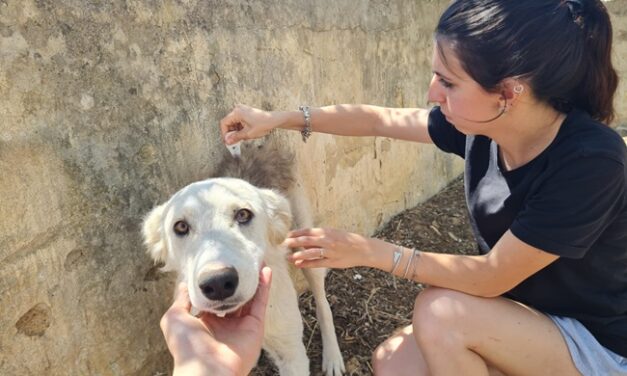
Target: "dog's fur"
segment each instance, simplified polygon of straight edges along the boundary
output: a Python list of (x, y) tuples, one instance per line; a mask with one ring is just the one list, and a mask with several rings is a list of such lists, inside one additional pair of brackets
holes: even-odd
[[(273, 269), (273, 277), (266, 317), (263, 347), (278, 366), (280, 375), (300, 376), (309, 374), (309, 363), (302, 340), (303, 325), (298, 306), (297, 293), (303, 290), (303, 273), (316, 301), (316, 311), (322, 335), (323, 349), (323, 368), (328, 376), (339, 375), (345, 370), (335, 333), (331, 311), (324, 290), (325, 269), (307, 269), (300, 272), (287, 264), (286, 255), (289, 250), (281, 245), (289, 229), (295, 227), (312, 227), (312, 221), (308, 201), (294, 176), (291, 155), (260, 146), (249, 146), (242, 160), (226, 157), (218, 169), (217, 178), (193, 183), (176, 193), (165, 203), (153, 209), (144, 220), (143, 233), (149, 253), (154, 260), (165, 264), (163, 270), (176, 270), (179, 279), (187, 283), (192, 304), (197, 311), (206, 311), (222, 315), (235, 311), (251, 299), (257, 290), (259, 271), (263, 262)], [(236, 272), (235, 291), (231, 296), (214, 300), (208, 298), (201, 287), (218, 272), (228, 270)], [(187, 235), (176, 235), (173, 225), (182, 219), (190, 226)], [(235, 219), (240, 209), (247, 209), (254, 215), (249, 222), (241, 223)]]

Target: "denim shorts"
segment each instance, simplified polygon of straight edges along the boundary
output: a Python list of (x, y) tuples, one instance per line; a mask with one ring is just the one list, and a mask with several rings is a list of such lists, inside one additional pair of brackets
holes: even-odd
[(619, 355), (602, 346), (584, 326), (578, 321), (571, 318), (548, 315), (558, 327), (567, 344), (573, 361), (576, 367), (583, 376), (627, 376), (627, 358)]

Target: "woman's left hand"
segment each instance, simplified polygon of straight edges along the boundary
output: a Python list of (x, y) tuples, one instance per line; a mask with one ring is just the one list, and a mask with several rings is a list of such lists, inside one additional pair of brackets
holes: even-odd
[(339, 230), (326, 228), (311, 228), (298, 230), (290, 232), (283, 244), (290, 248), (305, 248), (288, 256), (288, 260), (294, 263), (294, 265), (300, 268), (317, 268), (321, 267), (334, 268), (348, 268), (358, 266), (369, 266), (373, 258), (373, 240), (360, 235)]

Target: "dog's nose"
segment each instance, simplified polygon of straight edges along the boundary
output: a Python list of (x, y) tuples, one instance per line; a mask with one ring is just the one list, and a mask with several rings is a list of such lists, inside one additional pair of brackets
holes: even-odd
[(207, 279), (201, 282), (199, 286), (204, 296), (211, 300), (223, 300), (233, 295), (237, 288), (239, 279), (237, 271), (232, 267), (227, 267), (215, 271), (210, 274)]

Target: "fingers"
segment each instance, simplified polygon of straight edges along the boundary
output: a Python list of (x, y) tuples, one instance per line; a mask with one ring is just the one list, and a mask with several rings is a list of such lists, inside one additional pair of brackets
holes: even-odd
[(246, 133), (244, 129), (244, 122), (242, 114), (242, 109), (245, 107), (241, 105), (238, 105), (220, 121), (220, 129), (224, 142), (228, 145), (235, 143), (242, 140), (246, 138)]
[(239, 116), (236, 112), (236, 108), (228, 114), (220, 121), (220, 128), (221, 134), (224, 139), (227, 133), (235, 130), (239, 130), (241, 128), (241, 124)]
[(329, 239), (325, 235), (325, 229), (312, 228), (310, 229), (301, 229), (290, 232), (283, 243), (283, 245), (289, 248), (297, 248), (301, 247), (306, 248), (329, 248), (331, 244)]
[(253, 298), (252, 304), (250, 310), (250, 315), (256, 318), (263, 323), (265, 314), (268, 302), (269, 294), (270, 287), (272, 278), (272, 272), (270, 268), (266, 266), (264, 266), (261, 271), (258, 290)]
[(164, 334), (168, 339), (171, 324), (181, 319), (180, 318), (189, 314), (191, 308), (191, 304), (187, 287), (184, 282), (179, 282), (176, 289), (174, 301), (168, 310), (165, 312), (160, 321), (160, 326)]
[(302, 236), (294, 238), (286, 238), (283, 243), (283, 245), (289, 248), (320, 248), (328, 244), (326, 240), (318, 237), (308, 236)]
[(171, 308), (181, 308), (189, 312), (191, 308), (191, 302), (189, 297), (189, 293), (185, 282), (179, 282), (176, 289), (174, 301)]
[(323, 259), (318, 258), (320, 259), (304, 260), (299, 260), (294, 262), (294, 266), (298, 268), (329, 268), (333, 266), (329, 265), (329, 260), (325, 258)]
[(223, 133), (223, 139), (225, 144), (227, 145), (231, 145), (243, 140), (247, 139), (247, 133), (244, 127), (240, 122), (236, 125), (240, 128), (236, 129), (231, 129), (226, 131), (226, 133)]
[(329, 251), (321, 248), (312, 248), (298, 251), (288, 255), (288, 260), (296, 264), (296, 262), (301, 261), (312, 260), (316, 260), (324, 258), (328, 255)]
[(294, 230), (289, 232), (288, 234), (288, 238), (295, 238), (303, 236), (319, 236), (324, 234), (324, 229), (318, 228), (304, 228), (302, 229)]
[(243, 140), (244, 140), (248, 139), (248, 135), (245, 129), (243, 128), (240, 130), (228, 131), (224, 137), (224, 140), (225, 144), (230, 145), (234, 144)]

